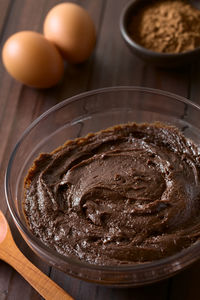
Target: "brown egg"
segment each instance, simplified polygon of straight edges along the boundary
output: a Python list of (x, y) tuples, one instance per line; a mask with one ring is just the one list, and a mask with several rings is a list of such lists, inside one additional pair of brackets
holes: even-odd
[(47, 88), (52, 86), (56, 84), (61, 78), (63, 74), (64, 70), (64, 64), (61, 56), (59, 52), (53, 44), (51, 43), (40, 34), (35, 32), (29, 31), (23, 31), (17, 33), (13, 35), (8, 39), (4, 45), (2, 52), (2, 57), (5, 67), (12, 77), (29, 86), (40, 88)]
[(86, 10), (79, 6), (75, 4), (71, 3), (61, 3), (52, 8), (47, 15), (44, 22), (44, 33), (45, 37), (56, 45), (63, 55), (65, 59), (72, 63), (80, 63), (84, 61), (89, 57), (93, 50), (96, 42), (96, 33), (94, 24), (90, 16)]

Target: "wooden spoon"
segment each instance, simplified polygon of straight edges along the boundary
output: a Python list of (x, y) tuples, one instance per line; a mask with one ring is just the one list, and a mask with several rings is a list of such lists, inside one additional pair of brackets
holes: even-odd
[(36, 289), (42, 297), (43, 297), (47, 300), (53, 300), (51, 299), (60, 300), (73, 300), (73, 298), (69, 295), (61, 288), (54, 282), (37, 268), (26, 258), (18, 248), (15, 243), (13, 239), (12, 234), (7, 221), (0, 209), (0, 258), (10, 265), (28, 281), (30, 285)]

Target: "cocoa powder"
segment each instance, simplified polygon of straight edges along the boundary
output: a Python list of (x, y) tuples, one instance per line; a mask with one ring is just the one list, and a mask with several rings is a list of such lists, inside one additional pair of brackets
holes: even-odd
[(179, 53), (192, 50), (200, 46), (200, 11), (189, 4), (188, 1), (178, 0), (158, 0), (160, 1), (143, 2), (145, 3), (132, 17), (129, 27), (129, 32), (132, 39), (142, 46), (153, 51), (167, 53)]

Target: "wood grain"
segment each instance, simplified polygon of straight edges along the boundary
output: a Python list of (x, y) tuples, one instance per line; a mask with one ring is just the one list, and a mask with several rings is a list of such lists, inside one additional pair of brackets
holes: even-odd
[[(0, 191), (0, 208), (8, 216), (16, 243), (22, 252), (38, 267), (49, 276), (76, 299), (80, 300), (95, 299), (154, 299), (169, 300), (182, 299), (186, 300), (199, 298), (200, 292), (200, 286), (197, 281), (200, 276), (200, 268), (198, 264), (168, 280), (160, 283), (142, 288), (132, 289), (115, 289), (98, 286), (75, 279), (49, 266), (36, 257), (28, 247), (20, 236), (12, 222), (6, 206), (3, 186), (4, 176), (10, 154), (15, 144), (27, 126), (42, 113), (64, 99), (79, 93), (89, 90), (107, 86), (124, 85), (131, 85), (144, 86), (166, 90), (187, 97), (200, 104), (200, 63), (176, 70), (167, 70), (153, 67), (146, 64), (131, 53), (122, 40), (119, 29), (119, 17), (123, 7), (129, 0), (88, 0), (82, 1), (71, 1), (80, 4), (88, 10), (94, 20), (98, 37), (95, 51), (88, 61), (80, 65), (66, 65), (64, 78), (58, 86), (48, 90), (37, 90), (26, 87), (12, 79), (5, 70), (1, 61), (0, 66), (0, 159), (1, 168), (0, 177), (1, 182)], [(35, 30), (41, 33), (44, 18), (50, 8), (61, 1), (53, 0), (28, 0), (24, 1), (18, 0), (0, 0), (1, 19), (0, 24), (0, 41), (1, 49), (6, 39), (12, 34), (20, 30)], [(4, 262), (0, 262), (0, 300), (19, 300), (23, 299), (30, 300), (42, 299), (26, 282), (22, 277)]]

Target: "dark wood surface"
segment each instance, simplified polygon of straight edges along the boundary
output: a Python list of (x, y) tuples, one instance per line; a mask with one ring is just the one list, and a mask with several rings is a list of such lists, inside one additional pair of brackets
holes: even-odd
[[(74, 279), (55, 269), (51, 268), (35, 256), (22, 239), (13, 224), (6, 205), (3, 184), (5, 171), (10, 154), (16, 142), (24, 130), (36, 117), (57, 103), (73, 95), (89, 90), (108, 86), (125, 85), (136, 85), (156, 88), (172, 92), (186, 97), (195, 102), (200, 104), (200, 66), (198, 62), (193, 65), (177, 70), (165, 70), (149, 66), (130, 53), (121, 38), (118, 24), (121, 11), (127, 0), (87, 0), (74, 2), (79, 3), (89, 11), (96, 25), (98, 39), (94, 53), (85, 64), (74, 66), (66, 65), (65, 74), (62, 82), (54, 88), (46, 90), (36, 90), (22, 85), (11, 78), (7, 73), (1, 62), (0, 71), (0, 160), (1, 168), (0, 177), (1, 181), (0, 190), (0, 208), (6, 215), (10, 224), (16, 241), (20, 249), (32, 262), (72, 295), (75, 299), (80, 300), (136, 299), (141, 300), (145, 299), (164, 300), (193, 300), (200, 299), (200, 262), (172, 278), (156, 284), (140, 288), (120, 289), (107, 288), (87, 283)], [(11, 34), (21, 30), (33, 30), (41, 32), (44, 18), (49, 9), (61, 1), (53, 0), (0, 0), (0, 33), (1, 49), (4, 42)], [(36, 300), (41, 298), (20, 275), (4, 262), (0, 261), (0, 300)]]

